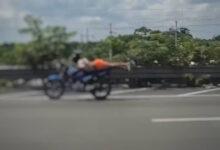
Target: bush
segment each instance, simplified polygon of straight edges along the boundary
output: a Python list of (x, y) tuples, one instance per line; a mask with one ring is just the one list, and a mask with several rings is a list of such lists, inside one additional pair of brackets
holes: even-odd
[(0, 88), (6, 88), (4, 87), (10, 88), (14, 86), (13, 83), (14, 82), (8, 81), (10, 80), (0, 79)]
[(195, 83), (195, 85), (200, 87), (204, 85), (205, 84), (209, 84), (210, 82), (210, 76), (208, 75), (203, 75), (203, 76), (196, 78)]
[(185, 83), (188, 85), (186, 86), (195, 87), (196, 83), (196, 81), (195, 83), (196, 79), (194, 75), (192, 74), (186, 74), (184, 75)]

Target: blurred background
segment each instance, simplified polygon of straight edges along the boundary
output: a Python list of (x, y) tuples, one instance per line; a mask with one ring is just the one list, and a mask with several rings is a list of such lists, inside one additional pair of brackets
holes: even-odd
[[(220, 13), (218, 1), (194, 0), (180, 1), (171, 0), (155, 1), (151, 0), (147, 1), (137, 0), (121, 0), (120, 2), (113, 0), (106, 1), (102, 0), (88, 1), (90, 0), (51, 0), (47, 1), (1, 0), (0, 5), (0, 85), (1, 89), (8, 87), (15, 87), (33, 78), (40, 77), (44, 77), (49, 73), (37, 73), (37, 70), (48, 70), (71, 64), (71, 58), (75, 51), (80, 50), (84, 56), (88, 58), (95, 57), (111, 61), (126, 61), (133, 60), (136, 66), (149, 67), (181, 67), (204, 66), (218, 66), (220, 63)], [(189, 76), (193, 76), (192, 72), (186, 71), (184, 75)], [(210, 70), (204, 73), (210, 75)], [(35, 83), (39, 85), (40, 81)], [(212, 68), (211, 70), (217, 70)], [(16, 72), (20, 70), (20, 73)]]

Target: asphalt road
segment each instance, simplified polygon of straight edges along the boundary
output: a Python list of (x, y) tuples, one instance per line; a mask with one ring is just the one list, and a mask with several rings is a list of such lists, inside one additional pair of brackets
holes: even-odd
[(3, 150), (91, 150), (220, 150), (220, 88), (210, 89), (195, 88), (176, 89), (163, 89), (159, 90), (151, 89), (142, 89), (134, 91), (115, 91), (108, 101), (98, 102), (88, 95), (80, 94), (67, 94), (62, 100), (54, 102), (47, 99), (41, 92), (31, 91), (21, 93), (5, 94), (0, 96), (0, 149)]

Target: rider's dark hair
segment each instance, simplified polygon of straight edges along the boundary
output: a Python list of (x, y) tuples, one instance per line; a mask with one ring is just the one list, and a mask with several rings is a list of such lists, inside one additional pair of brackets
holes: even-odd
[(73, 58), (72, 61), (75, 63), (77, 63), (81, 57), (80, 54), (76, 54)]

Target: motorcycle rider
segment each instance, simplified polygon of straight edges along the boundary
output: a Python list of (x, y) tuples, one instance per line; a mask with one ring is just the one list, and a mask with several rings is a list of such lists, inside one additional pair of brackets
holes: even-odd
[(100, 58), (96, 58), (91, 60), (91, 61), (84, 57), (80, 57), (82, 56), (78, 53), (73, 57), (73, 62), (75, 63), (77, 68), (81, 70), (87, 71), (100, 70), (106, 69), (112, 67), (126, 69), (130, 70), (129, 69), (129, 63), (119, 62), (109, 62), (104, 60)]

